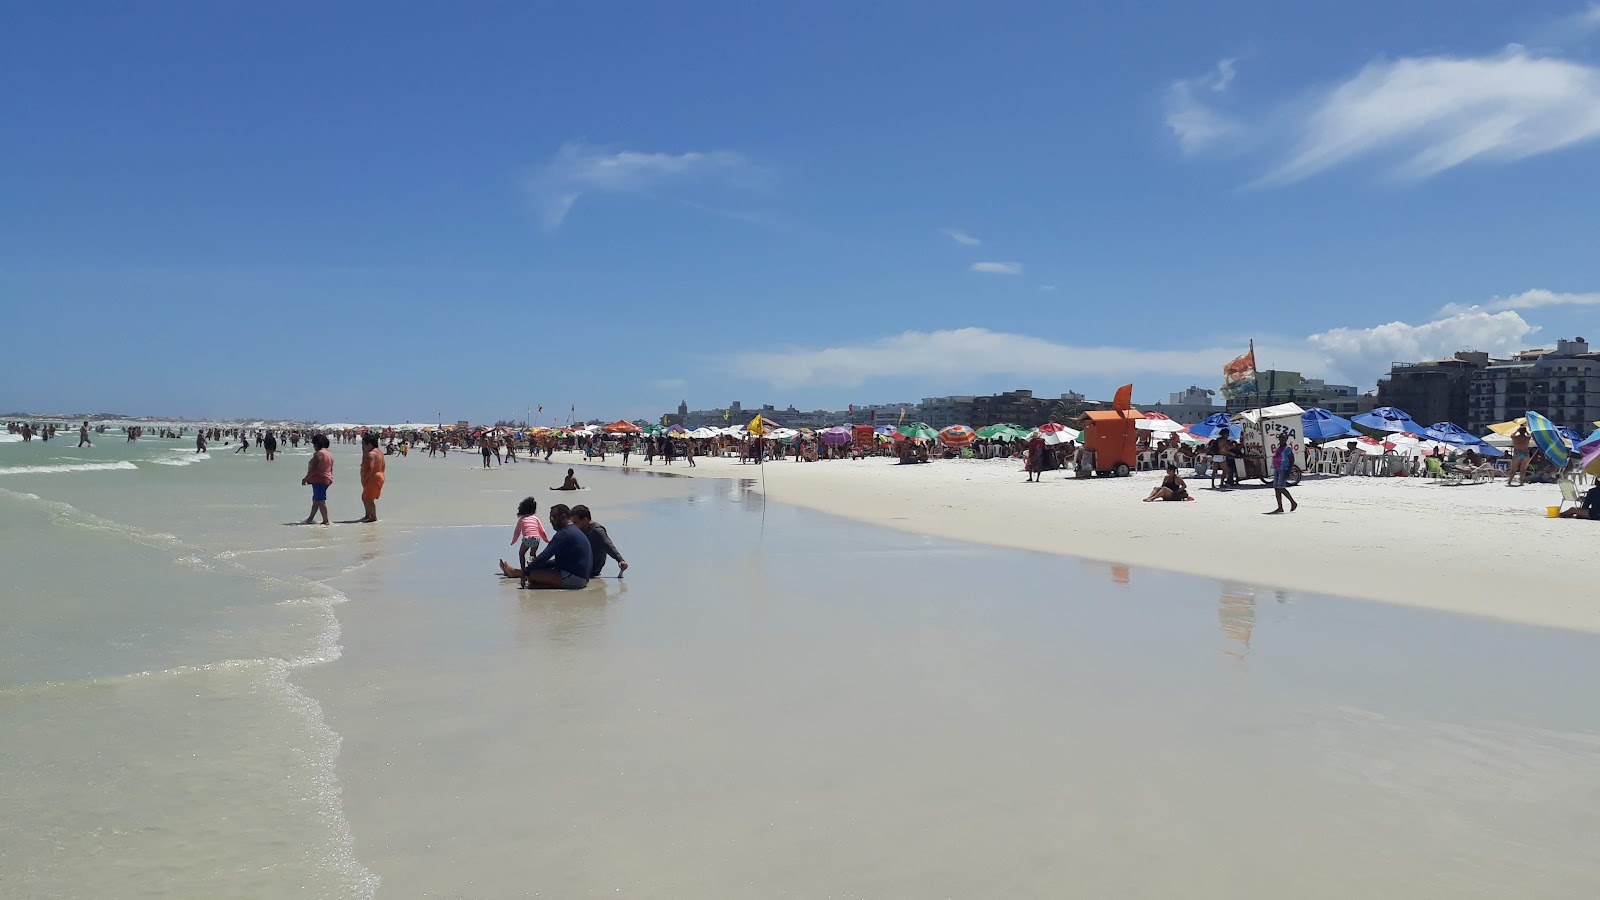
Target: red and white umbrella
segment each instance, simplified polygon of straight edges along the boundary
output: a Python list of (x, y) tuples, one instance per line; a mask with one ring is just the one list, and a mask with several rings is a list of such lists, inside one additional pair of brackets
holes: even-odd
[(1158, 434), (1168, 434), (1186, 431), (1186, 427), (1163, 414), (1155, 412), (1148, 412), (1135, 422), (1136, 429)]

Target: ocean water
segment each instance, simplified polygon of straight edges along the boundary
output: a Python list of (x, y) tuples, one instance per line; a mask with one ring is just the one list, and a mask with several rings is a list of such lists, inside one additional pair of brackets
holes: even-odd
[[(306, 513), (305, 450), (272, 462), (219, 447), (202, 462), (178, 442), (103, 440), (95, 449), (0, 443), (0, 804), (0, 895), (24, 897), (1229, 897), (1591, 897), (1600, 892), (1600, 710), (1589, 696), (1600, 675), (1595, 637), (926, 539), (763, 502), (750, 483), (580, 469), (581, 494), (548, 493), (569, 462), (480, 468), (477, 456), (394, 459), (378, 525), (288, 526)], [(495, 556), (509, 557), (514, 506), (522, 496), (592, 505), (634, 566), (579, 593), (521, 592), (495, 575)], [(354, 448), (339, 447), (333, 518), (357, 517)]]

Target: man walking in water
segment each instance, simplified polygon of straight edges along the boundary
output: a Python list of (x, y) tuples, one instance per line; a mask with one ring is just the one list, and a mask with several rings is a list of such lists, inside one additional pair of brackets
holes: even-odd
[(80, 448), (86, 445), (92, 447), (92, 443), (89, 438), (89, 433), (88, 422), (84, 421), (80, 428), (80, 442), (78, 446)]
[(1513, 456), (1507, 486), (1513, 486), (1519, 474), (1523, 477), (1521, 484), (1525, 485), (1527, 480), (1526, 472), (1531, 458), (1531, 438), (1525, 425), (1521, 425), (1511, 437)]
[(380, 498), (385, 480), (386, 461), (383, 454), (379, 449), (378, 437), (369, 433), (363, 437), (364, 451), (361, 464), (360, 477), (362, 488), (362, 498), (365, 516), (359, 521), (369, 523), (377, 521), (376, 500)]
[(312, 437), (312, 445), (315, 451), (308, 463), (307, 473), (302, 480), (302, 484), (312, 486), (312, 502), (310, 515), (302, 524), (312, 524), (317, 514), (321, 514), (321, 524), (329, 525), (329, 518), (326, 502), (328, 489), (333, 481), (333, 470), (334, 462), (328, 438), (321, 433)]

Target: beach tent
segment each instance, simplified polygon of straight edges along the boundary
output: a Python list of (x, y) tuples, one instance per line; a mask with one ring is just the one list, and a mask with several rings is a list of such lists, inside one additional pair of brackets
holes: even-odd
[[(641, 433), (642, 429), (638, 426), (624, 420), (620, 420), (609, 425), (604, 426), (603, 429), (606, 433), (615, 434), (636, 434)], [(596, 426), (588, 426), (592, 428)]]
[(1349, 436), (1355, 433), (1352, 428), (1350, 420), (1336, 415), (1323, 408), (1313, 408), (1305, 411), (1302, 416), (1302, 434), (1307, 440), (1320, 441)]
[(1380, 407), (1370, 412), (1352, 417), (1351, 422), (1356, 428), (1374, 436), (1381, 436), (1386, 433), (1408, 433), (1421, 434), (1425, 429), (1413, 420), (1409, 414), (1395, 407)]
[(1306, 410), (1291, 402), (1258, 409), (1247, 410), (1233, 416), (1232, 422), (1241, 426), (1241, 439), (1247, 446), (1257, 442), (1269, 456), (1276, 446), (1279, 435), (1289, 435), (1289, 444), (1295, 455), (1295, 464), (1305, 469), (1303, 427)]

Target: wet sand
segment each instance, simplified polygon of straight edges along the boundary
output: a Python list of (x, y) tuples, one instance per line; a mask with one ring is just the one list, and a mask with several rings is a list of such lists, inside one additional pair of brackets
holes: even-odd
[[(879, 528), (764, 500), (750, 483), (580, 470), (589, 503), (635, 568), (577, 593), (521, 592), (491, 574), (510, 525), (433, 527), (402, 513), (357, 567), (328, 581), (346, 593), (343, 659), (299, 675), (343, 740), (339, 769), (357, 857), (383, 880), (379, 897), (531, 896), (740, 897), (1592, 897), (1600, 886), (1600, 865), (1591, 850), (1600, 829), (1600, 715), (1586, 694), (1600, 672), (1594, 636), (948, 541)], [(488, 493), (544, 475), (546, 468), (452, 474)]]

